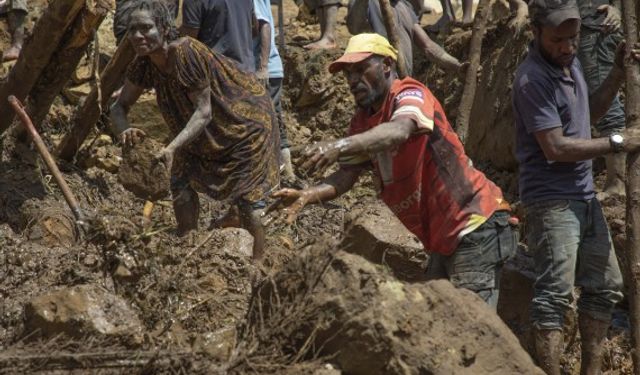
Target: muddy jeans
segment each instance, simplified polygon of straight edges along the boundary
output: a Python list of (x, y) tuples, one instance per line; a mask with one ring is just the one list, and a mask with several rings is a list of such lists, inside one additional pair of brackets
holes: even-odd
[(449, 256), (434, 253), (430, 256), (426, 272), (428, 279), (436, 279), (447, 278), (457, 287), (472, 290), (494, 309), (497, 307), (500, 284), (500, 276), (503, 264), (516, 253), (518, 238), (517, 231), (512, 228), (508, 221), (510, 216), (508, 212), (498, 210), (487, 221), (474, 231), (464, 236), (453, 254)]
[(562, 329), (565, 310), (569, 309), (572, 300), (574, 284), (582, 288), (578, 304), (579, 313), (585, 313), (595, 319), (606, 321), (610, 320), (614, 305), (622, 299), (622, 279), (609, 232), (600, 204), (595, 198), (588, 201), (572, 200), (552, 200), (536, 202), (525, 207), (529, 249), (533, 256), (535, 264), (536, 280), (534, 284), (534, 296), (531, 307), (531, 320), (534, 326), (540, 329)]
[[(580, 44), (578, 52), (578, 57), (582, 65), (585, 78), (587, 82), (590, 94), (592, 93), (602, 84), (609, 74), (613, 66), (618, 43), (623, 39), (620, 33), (608, 34), (583, 28), (580, 38)], [(623, 130), (625, 125), (625, 115), (624, 108), (617, 94), (608, 111), (599, 121), (595, 127), (602, 136), (607, 136), (614, 132), (619, 132)]]

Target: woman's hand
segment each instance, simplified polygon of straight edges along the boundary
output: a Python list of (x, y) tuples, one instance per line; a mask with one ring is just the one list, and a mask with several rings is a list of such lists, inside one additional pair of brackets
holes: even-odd
[(128, 128), (122, 132), (118, 135), (119, 141), (124, 145), (128, 146), (132, 146), (142, 141), (146, 137), (146, 133), (142, 130), (137, 128)]
[(174, 157), (175, 151), (173, 148), (169, 147), (164, 147), (154, 158), (158, 161), (156, 162), (163, 164), (168, 171), (171, 171), (172, 166)]

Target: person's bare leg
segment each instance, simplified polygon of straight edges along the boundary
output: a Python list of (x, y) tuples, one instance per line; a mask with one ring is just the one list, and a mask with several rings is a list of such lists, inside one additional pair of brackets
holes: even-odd
[(439, 20), (435, 24), (431, 25), (427, 28), (429, 32), (439, 33), (447, 30), (452, 22), (456, 20), (455, 13), (452, 5), (450, 0), (440, 0), (443, 9), (443, 13)]
[(321, 38), (317, 41), (303, 46), (308, 49), (323, 49), (336, 48), (335, 33), (337, 18), (338, 5), (329, 5), (318, 9), (318, 13), (321, 30)]
[(8, 19), (9, 27), (12, 37), (12, 44), (10, 48), (4, 52), (2, 57), (3, 61), (10, 61), (18, 59), (21, 51), (24, 40), (24, 25), (26, 16), (26, 12), (13, 10), (8, 13)]
[(255, 210), (246, 202), (242, 202), (237, 205), (240, 212), (240, 216), (243, 228), (247, 230), (254, 237), (253, 250), (253, 260), (260, 260), (263, 256), (263, 252), (265, 240), (265, 231), (260, 219), (259, 210)]
[(463, 10), (463, 14), (462, 23), (464, 26), (472, 24), (474, 19), (473, 12), (473, 0), (462, 0)]
[(177, 234), (181, 237), (198, 228), (199, 208), (199, 200), (197, 192), (190, 187), (186, 188), (174, 193), (173, 200), (173, 206), (177, 224)]

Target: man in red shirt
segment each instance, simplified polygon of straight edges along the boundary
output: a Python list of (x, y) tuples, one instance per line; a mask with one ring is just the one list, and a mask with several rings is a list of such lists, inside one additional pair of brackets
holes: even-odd
[(344, 55), (329, 66), (331, 73), (344, 72), (358, 108), (352, 120), (347, 137), (334, 141), (317, 143), (307, 149), (302, 167), (310, 173), (318, 172), (334, 163), (339, 163), (339, 169), (320, 184), (303, 190), (283, 189), (273, 195), (280, 199), (267, 213), (278, 206), (286, 214), (288, 222), (293, 222), (299, 212), (306, 204), (327, 201), (349, 191), (364, 170), (373, 168), (380, 188), (380, 197), (408, 229), (421, 240), (426, 250), (432, 252), (426, 272), (430, 278), (448, 278), (454, 285), (472, 290), (493, 307), (497, 305), (500, 271), (503, 264), (514, 252), (517, 245), (517, 238), (509, 223), (509, 206), (504, 200), (500, 189), (473, 166), (456, 134), (448, 122), (441, 104), (423, 84), (410, 78), (398, 79), (395, 70), (397, 52), (384, 37), (377, 34), (360, 34), (351, 38)]

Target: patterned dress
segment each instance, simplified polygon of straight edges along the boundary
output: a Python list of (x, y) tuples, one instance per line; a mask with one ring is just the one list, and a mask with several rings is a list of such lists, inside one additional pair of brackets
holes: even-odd
[(189, 185), (215, 199), (245, 200), (252, 204), (260, 200), (278, 185), (278, 162), (279, 138), (278, 129), (268, 92), (253, 74), (240, 70), (235, 62), (210, 50), (207, 46), (192, 38), (182, 38), (175, 42), (176, 48), (170, 49), (168, 73), (161, 72), (147, 57), (138, 57), (130, 66), (127, 77), (133, 84), (146, 88), (154, 88), (160, 110), (174, 137), (185, 127), (195, 110), (195, 106), (189, 98), (188, 93), (201, 90), (209, 86), (211, 90), (212, 121), (196, 139), (180, 148), (176, 153), (172, 170), (172, 189), (175, 194)]

